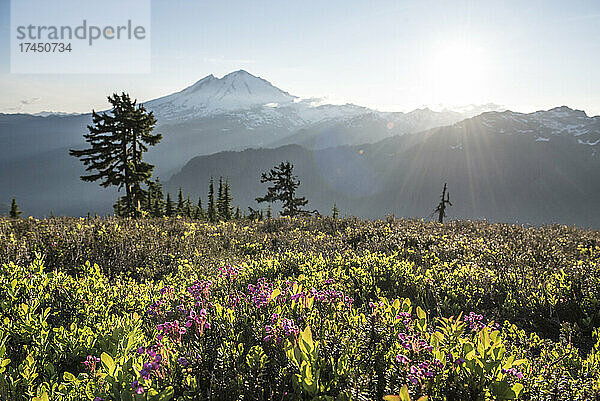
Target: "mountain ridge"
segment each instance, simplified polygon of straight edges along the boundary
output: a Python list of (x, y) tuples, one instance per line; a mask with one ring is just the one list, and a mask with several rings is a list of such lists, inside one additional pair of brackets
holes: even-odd
[[(213, 161), (184, 180), (186, 192), (210, 175), (238, 174), (248, 180), (248, 185), (231, 176), (234, 191), (247, 190), (247, 194), (236, 193), (242, 206), (251, 205), (259, 187), (257, 168), (268, 169), (286, 157), (301, 157), (297, 168), (313, 185), (307, 194), (322, 211), (330, 208), (332, 201), (359, 216), (378, 217), (390, 212), (411, 217), (423, 217), (426, 210), (422, 206), (437, 196), (438, 186), (445, 175), (458, 193), (468, 193), (471, 198), (459, 199), (455, 216), (463, 218), (490, 218), (514, 221), (529, 216), (536, 222), (551, 221), (556, 214), (564, 222), (583, 222), (566, 210), (587, 209), (600, 191), (594, 180), (600, 146), (600, 117), (588, 117), (585, 112), (561, 106), (532, 113), (493, 111), (472, 115), (496, 105), (469, 106), (463, 113), (422, 108), (409, 112), (382, 112), (351, 104), (342, 105), (322, 104), (321, 99), (300, 99), (245, 71), (237, 71), (220, 78), (209, 75), (178, 92), (155, 100), (148, 107), (160, 116), (156, 131), (163, 134), (163, 141), (146, 154), (146, 160), (156, 165), (156, 175), (173, 190), (182, 170), (190, 171), (190, 160)], [(90, 121), (90, 114), (70, 116), (56, 115), (0, 114), (0, 201), (16, 197), (24, 210), (33, 215), (46, 215), (52, 210), (57, 214), (110, 213), (116, 194), (101, 188), (95, 183), (83, 183), (79, 179), (84, 167), (67, 153), (68, 149), (86, 147), (83, 136)], [(162, 104), (165, 111), (193, 110), (184, 117), (172, 120), (160, 117)], [(526, 198), (539, 199), (540, 193), (553, 200), (545, 212)], [(210, 99), (197, 114), (197, 99)], [(232, 95), (240, 91), (248, 96), (230, 102)], [(243, 151), (248, 148), (266, 148), (237, 153), (219, 153), (225, 151)], [(473, 176), (472, 188), (463, 186)], [(588, 220), (600, 227), (593, 214)], [(556, 196), (548, 189), (556, 185)]]

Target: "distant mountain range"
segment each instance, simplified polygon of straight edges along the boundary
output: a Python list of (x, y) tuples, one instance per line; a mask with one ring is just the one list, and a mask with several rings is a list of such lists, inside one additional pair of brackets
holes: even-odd
[[(562, 107), (545, 112), (526, 114), (509, 112), (484, 114), (452, 125), (414, 134), (393, 137), (371, 144), (312, 150), (296, 145), (289, 145), (274, 149), (253, 149), (240, 152), (226, 152), (194, 158), (177, 174), (168, 181), (166, 186), (172, 193), (182, 186), (193, 196), (204, 195), (211, 175), (221, 175), (229, 177), (234, 197), (241, 205), (254, 204), (254, 198), (265, 192), (265, 185), (257, 185), (261, 173), (283, 159), (294, 163), (302, 184), (299, 191), (310, 200), (308, 207), (329, 214), (334, 201), (342, 213), (372, 218), (393, 215), (428, 219), (437, 202), (443, 183), (448, 183), (453, 205), (448, 211), (450, 218), (475, 219), (536, 224), (552, 223), (575, 224), (584, 227), (600, 227), (600, 214), (596, 211), (600, 200), (600, 162), (595, 146), (585, 144), (565, 125), (556, 125), (554, 131), (545, 131), (548, 140), (539, 141), (540, 135), (512, 127), (510, 120), (518, 127), (525, 120), (541, 120), (548, 124), (567, 113), (577, 116), (581, 113)], [(497, 128), (491, 121), (503, 121)]]
[(461, 113), (450, 111), (438, 112), (423, 108), (409, 113), (396, 113), (382, 112), (351, 104), (340, 105), (324, 104), (322, 99), (301, 99), (277, 88), (267, 81), (240, 69), (219, 79), (210, 75), (177, 93), (146, 102), (145, 106), (155, 113), (160, 123), (159, 129), (165, 134), (160, 152), (150, 155), (150, 159), (164, 171), (170, 172), (181, 167), (183, 163), (193, 157), (225, 150), (241, 150), (251, 147), (273, 147), (289, 144), (298, 144), (314, 149), (351, 144), (371, 143), (391, 136), (417, 132), (431, 128), (451, 124), (473, 115), (471, 110)]
[[(434, 205), (443, 182), (447, 181), (455, 201), (449, 216), (538, 223), (553, 222), (600, 226), (591, 205), (599, 200), (600, 188), (597, 184), (598, 152), (600, 145), (600, 117), (588, 117), (585, 112), (563, 107), (527, 114), (505, 111), (494, 105), (472, 106), (460, 111), (420, 109), (407, 113), (382, 112), (351, 104), (341, 105), (325, 104), (319, 99), (300, 99), (241, 69), (219, 79), (210, 75), (179, 92), (143, 103), (159, 118), (157, 132), (163, 133), (164, 140), (148, 154), (148, 160), (156, 164), (158, 173), (172, 193), (182, 186), (189, 194), (205, 196), (209, 176), (228, 176), (239, 205), (245, 209), (263, 189), (259, 181), (260, 172), (283, 160), (291, 159), (303, 181), (302, 189), (315, 208), (327, 211), (335, 200), (345, 213), (368, 217), (380, 217), (388, 213), (416, 217), (427, 217)], [(25, 212), (36, 215), (61, 214), (109, 213), (117, 193), (78, 180), (84, 169), (78, 160), (68, 156), (68, 149), (86, 146), (82, 136), (91, 120), (89, 114), (75, 115), (44, 113), (38, 116), (23, 114), (0, 114), (0, 207), (15, 195)]]

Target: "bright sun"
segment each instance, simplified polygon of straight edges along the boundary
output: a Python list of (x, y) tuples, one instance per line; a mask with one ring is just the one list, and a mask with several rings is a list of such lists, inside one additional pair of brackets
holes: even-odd
[(460, 105), (481, 102), (485, 96), (485, 92), (487, 85), (488, 67), (483, 48), (469, 43), (459, 42), (445, 42), (436, 47), (429, 62), (428, 80), (431, 86), (432, 95), (437, 103)]

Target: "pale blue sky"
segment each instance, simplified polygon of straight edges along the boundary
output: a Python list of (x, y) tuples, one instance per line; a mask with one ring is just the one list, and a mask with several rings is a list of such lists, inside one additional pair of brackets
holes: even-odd
[(82, 112), (106, 107), (105, 96), (115, 91), (127, 91), (140, 100), (147, 100), (177, 91), (211, 73), (217, 76), (242, 68), (297, 96), (326, 96), (333, 102), (350, 102), (383, 110), (407, 111), (424, 105), (457, 105), (494, 102), (522, 112), (562, 105), (583, 109), (591, 115), (600, 114), (600, 1), (354, 1), (350, 0), (290, 1), (222, 1), (156, 0), (152, 2), (152, 73), (124, 75), (18, 75), (9, 73), (9, 0), (0, 0), (0, 112), (37, 112), (43, 110)]

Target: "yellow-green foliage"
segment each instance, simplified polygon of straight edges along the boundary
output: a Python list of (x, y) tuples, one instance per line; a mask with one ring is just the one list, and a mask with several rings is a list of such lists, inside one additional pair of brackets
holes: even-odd
[(0, 220), (0, 400), (77, 400), (260, 399), (309, 400), (393, 399), (464, 400), (589, 400), (600, 395), (599, 233), (558, 226), (539, 229), (467, 222), (444, 225), (403, 220), (373, 221), (318, 219), (280, 219), (254, 223), (236, 222), (211, 225), (178, 219), (144, 220), (92, 219)]

